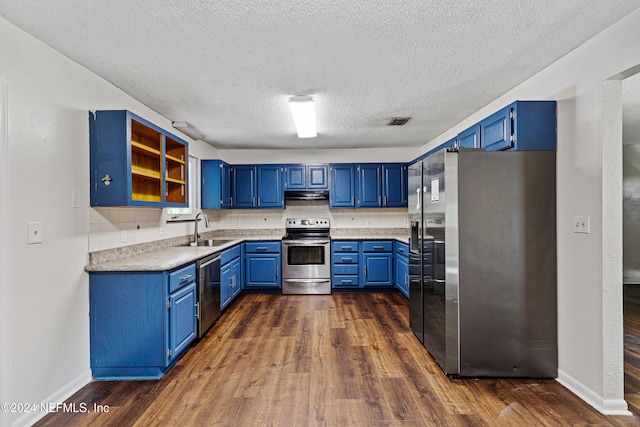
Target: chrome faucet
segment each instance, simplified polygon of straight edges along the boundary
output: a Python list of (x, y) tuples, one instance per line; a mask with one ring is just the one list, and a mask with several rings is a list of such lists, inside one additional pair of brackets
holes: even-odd
[(190, 246), (197, 246), (198, 244), (199, 237), (200, 237), (198, 233), (198, 225), (199, 217), (201, 214), (204, 218), (205, 222), (205, 225), (208, 229), (209, 225), (209, 221), (207, 215), (203, 212), (199, 212), (195, 217), (195, 225), (194, 232), (193, 241)]

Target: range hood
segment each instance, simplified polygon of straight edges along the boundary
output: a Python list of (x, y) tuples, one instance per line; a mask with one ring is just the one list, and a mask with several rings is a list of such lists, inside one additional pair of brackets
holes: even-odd
[(285, 200), (329, 200), (329, 192), (326, 190), (288, 190), (284, 192)]

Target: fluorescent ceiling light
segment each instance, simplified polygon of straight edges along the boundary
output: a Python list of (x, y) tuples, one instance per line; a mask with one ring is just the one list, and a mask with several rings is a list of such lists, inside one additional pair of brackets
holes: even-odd
[(207, 136), (187, 122), (181, 122), (173, 121), (172, 126), (176, 129), (187, 135), (195, 140), (205, 140)]
[(300, 138), (317, 137), (314, 97), (310, 96), (291, 96), (289, 99), (289, 104), (298, 136)]

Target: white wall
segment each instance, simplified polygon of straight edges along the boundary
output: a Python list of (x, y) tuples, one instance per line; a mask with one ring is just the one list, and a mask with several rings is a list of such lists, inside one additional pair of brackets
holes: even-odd
[[(121, 91), (0, 18), (0, 81), (6, 82), (8, 87), (10, 188), (9, 202), (10, 228), (9, 242), (10, 286), (0, 297), (10, 295), (11, 319), (0, 326), (10, 337), (11, 377), (3, 377), (3, 401), (36, 403), (61, 401), (91, 379), (89, 364), (88, 277), (83, 269), (87, 261), (89, 221), (89, 156), (88, 111), (99, 109), (129, 109), (164, 128), (171, 130), (171, 123)], [(42, 244), (27, 245), (27, 225), (28, 221), (42, 221), (44, 240)], [(28, 424), (43, 413), (9, 415), (15, 425)], [(207, 145), (191, 143), (191, 151), (214, 158), (217, 152)], [(81, 208), (72, 208), (72, 191), (80, 201)]]
[[(618, 115), (614, 108), (621, 108), (615, 84), (603, 89), (603, 82), (640, 63), (640, 11), (639, 9), (555, 63), (535, 75), (456, 126), (422, 147), (422, 152), (426, 152), (514, 100), (554, 99), (558, 101), (557, 193), (558, 265), (558, 294), (559, 380), (604, 413), (625, 413), (627, 407), (624, 401), (623, 376), (622, 286), (621, 263), (621, 200), (622, 195), (621, 140), (615, 144)], [(587, 235), (571, 232), (574, 215), (588, 215), (591, 220), (591, 233)], [(616, 123), (602, 122), (605, 112)], [(612, 105), (613, 110), (603, 110), (603, 104)]]

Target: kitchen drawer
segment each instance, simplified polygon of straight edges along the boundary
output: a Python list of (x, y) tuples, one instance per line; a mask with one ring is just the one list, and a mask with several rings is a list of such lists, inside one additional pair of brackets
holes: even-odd
[(334, 264), (333, 268), (332, 269), (333, 274), (338, 275), (357, 275), (358, 273), (359, 268), (358, 264)]
[(334, 275), (332, 277), (332, 286), (337, 286), (350, 287), (348, 286), (359, 287), (359, 275), (342, 275), (338, 276)]
[(357, 264), (359, 261), (359, 254), (357, 253), (352, 254), (350, 253), (341, 253), (337, 254), (333, 254), (332, 261), (335, 264)]
[(225, 250), (221, 253), (221, 265), (223, 265), (236, 258), (240, 257), (241, 253), (241, 245), (237, 245), (233, 247)]
[(363, 252), (392, 252), (393, 246), (393, 241), (363, 241)]
[(169, 273), (169, 294), (180, 288), (194, 281), (196, 277), (196, 269), (195, 264), (190, 264), (186, 266), (176, 270)]
[(408, 256), (409, 249), (408, 245), (400, 242), (396, 242), (396, 253), (400, 255)]
[(249, 242), (245, 243), (245, 253), (280, 253), (281, 249), (281, 241), (266, 241), (264, 242)]
[(335, 252), (358, 252), (358, 242), (356, 241), (332, 241), (332, 251)]

